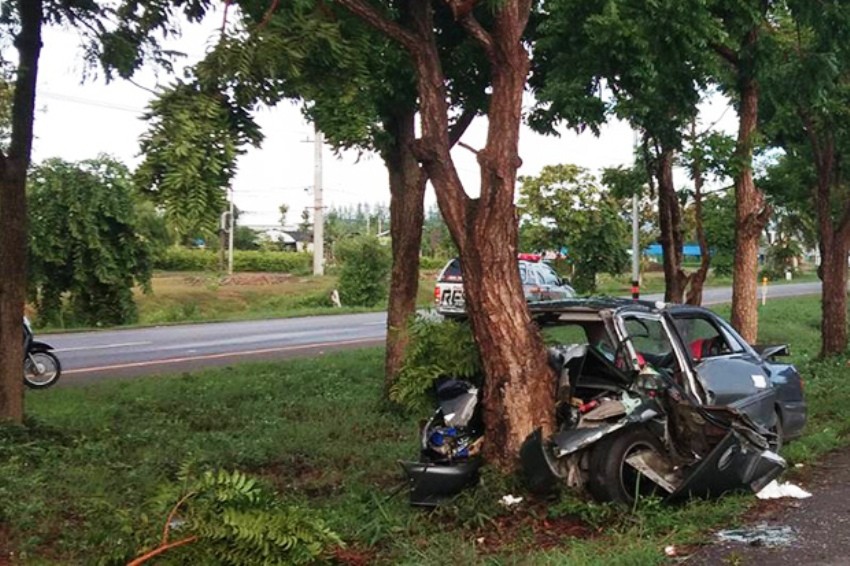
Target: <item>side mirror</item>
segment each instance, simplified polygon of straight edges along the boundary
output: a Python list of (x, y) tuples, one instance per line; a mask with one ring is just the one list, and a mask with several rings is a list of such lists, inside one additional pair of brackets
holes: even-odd
[(760, 356), (762, 360), (767, 360), (779, 356), (790, 356), (790, 350), (787, 344), (783, 344), (781, 345), (757, 345), (753, 347)]

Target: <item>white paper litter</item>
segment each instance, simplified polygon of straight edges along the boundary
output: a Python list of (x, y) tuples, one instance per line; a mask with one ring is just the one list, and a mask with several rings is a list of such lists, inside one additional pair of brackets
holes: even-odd
[(795, 485), (788, 482), (780, 483), (774, 480), (755, 495), (759, 498), (764, 499), (792, 498), (801, 499), (812, 497), (810, 493)]
[(500, 504), (506, 507), (510, 507), (518, 504), (523, 501), (523, 497), (516, 497), (510, 494), (503, 496), (500, 500)]

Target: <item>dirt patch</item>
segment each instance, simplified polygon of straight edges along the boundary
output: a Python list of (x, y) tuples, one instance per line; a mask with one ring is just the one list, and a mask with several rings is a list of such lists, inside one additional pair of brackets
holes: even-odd
[(573, 517), (547, 517), (545, 506), (534, 509), (524, 509), (520, 512), (497, 517), (484, 528), (478, 530), (474, 535), (477, 547), (482, 554), (496, 554), (508, 546), (514, 549), (518, 546), (524, 549), (544, 550), (563, 546), (569, 539), (585, 539), (594, 537), (594, 532), (580, 519)]
[(337, 547), (332, 553), (332, 558), (335, 563), (341, 564), (347, 566), (366, 566), (374, 563), (377, 554), (375, 550), (361, 547), (356, 545), (349, 545), (345, 547)]
[(215, 278), (211, 278), (200, 276), (190, 276), (183, 279), (185, 283), (191, 286), (205, 286), (212, 283), (222, 286), (259, 286), (274, 285), (292, 282), (298, 278), (297, 276), (285, 273), (240, 273), (232, 275)]
[(14, 552), (13, 550), (14, 546), (11, 535), (11, 530), (7, 524), (3, 522), (0, 522), (0, 566), (11, 566), (13, 563)]
[(846, 449), (832, 453), (805, 473), (799, 475), (793, 482), (813, 494), (811, 498), (801, 500), (791, 499), (761, 501), (747, 514), (747, 522), (751, 525), (763, 525), (769, 527), (788, 527), (792, 530), (794, 540), (789, 545), (769, 547), (756, 543), (751, 545), (726, 542), (712, 544), (693, 554), (686, 562), (691, 565), (734, 564), (738, 566), (752, 566), (764, 564), (779, 565), (823, 565), (828, 566), (850, 564), (850, 557), (847, 550), (850, 546), (850, 450)]

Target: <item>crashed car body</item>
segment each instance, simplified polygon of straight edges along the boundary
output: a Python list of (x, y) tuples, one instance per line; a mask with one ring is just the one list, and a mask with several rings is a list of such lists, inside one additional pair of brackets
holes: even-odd
[[(550, 348), (550, 362), (557, 374), (557, 433), (545, 438), (538, 430), (527, 439), (520, 453), (524, 472), (530, 488), (541, 492), (563, 485), (587, 489), (599, 500), (630, 504), (636, 496), (650, 494), (671, 499), (700, 495), (715, 495), (745, 487), (757, 491), (785, 469), (785, 462), (776, 453), (784, 440), (800, 435), (807, 419), (801, 379), (794, 366), (776, 362), (773, 357), (788, 353), (785, 346), (753, 348), (744, 341), (727, 322), (710, 311), (697, 307), (611, 299), (581, 299), (531, 305), (532, 310), (563, 327), (553, 330), (564, 343)], [(458, 477), (471, 472), (463, 454), (449, 453), (440, 472), (446, 475), (455, 467)], [(429, 434), (445, 429), (432, 420), (422, 436), (423, 455), (435, 455)], [(468, 444), (478, 431), (453, 426), (453, 434)], [(421, 493), (429, 488), (419, 483)]]

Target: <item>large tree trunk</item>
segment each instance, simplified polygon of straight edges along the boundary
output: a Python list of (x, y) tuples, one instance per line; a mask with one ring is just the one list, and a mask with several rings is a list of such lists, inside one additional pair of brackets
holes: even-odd
[(411, 150), (415, 139), (415, 111), (411, 110), (385, 120), (384, 127), (393, 139), (392, 145), (382, 153), (388, 171), (391, 197), (390, 208), (390, 227), (393, 261), (388, 309), (385, 363), (385, 397), (387, 397), (400, 369), (408, 341), (407, 322), (415, 314), (419, 280), (419, 256), (424, 218), (424, 195), (427, 178)]
[(848, 273), (848, 254), (850, 254), (850, 242), (845, 235), (842, 242), (837, 238), (829, 248), (823, 249), (822, 260), (823, 283), (822, 288), (822, 342), (820, 355), (824, 357), (846, 353), (848, 339), (847, 326), (847, 295)]
[(42, 0), (18, 0), (21, 29), (15, 41), (19, 56), (12, 110), (12, 136), (8, 153), (0, 156), (0, 263), (0, 421), (23, 422), (23, 376), (22, 321), (26, 291), (27, 234), (26, 178), (31, 153), (38, 63), (41, 47)]
[(481, 176), (480, 197), (472, 200), (466, 195), (450, 155), (445, 83), (433, 32), (432, 12), (428, 2), (412, 2), (421, 41), (413, 54), (417, 69), (422, 121), (422, 143), (420, 156), (434, 186), (440, 208), (460, 252), (467, 308), (476, 342), (480, 352), (486, 377), (483, 395), (485, 437), (484, 454), (490, 463), (506, 471), (516, 467), (519, 448), (527, 436), (538, 426), (549, 432), (553, 429), (555, 381), (552, 369), (548, 366), (544, 345), (538, 329), (532, 320), (525, 301), (517, 266), (518, 223), (513, 201), (519, 157), (517, 153), (522, 100), (529, 64), (528, 55), (522, 44), (522, 36), (530, 11), (528, 1), (505, 0), (497, 10), (491, 32), (487, 32), (469, 15), (457, 15), (487, 53), (492, 73), (492, 92), (488, 113), (489, 123), (486, 146), (477, 153)]
[[(732, 301), (732, 324), (747, 342), (756, 343), (758, 327), (757, 288), (758, 280), (758, 251), (760, 235), (769, 218), (770, 208), (765, 202), (764, 194), (754, 185), (752, 166), (753, 145), (757, 126), (759, 94), (758, 85), (750, 69), (739, 70), (740, 122), (734, 157), (739, 169), (735, 179), (736, 203), (736, 237)], [(754, 31), (749, 34), (743, 49), (753, 49), (758, 34)]]
[[(700, 266), (690, 277), (686, 300), (687, 304), (696, 305), (701, 305), (704, 285), (710, 265), (710, 252), (703, 222), (702, 189), (704, 182), (701, 164), (698, 158), (695, 159), (692, 166), (692, 176), (694, 180), (694, 198), (696, 235), (700, 250)], [(692, 122), (692, 135), (696, 141), (696, 124)]]
[[(850, 202), (845, 199), (842, 207), (834, 211), (833, 202), (844, 191), (839, 179), (839, 161), (835, 149), (835, 140), (830, 126), (824, 128), (824, 133), (820, 133), (807, 109), (801, 107), (800, 114), (811, 145), (818, 179), (813, 191), (818, 231), (818, 243), (821, 254), (819, 273), (822, 283), (821, 357), (842, 354), (846, 351), (848, 339), (847, 320), (848, 253), (850, 253)], [(835, 211), (840, 216), (834, 220)]]
[(660, 239), (663, 255), (663, 265), (665, 277), (665, 302), (678, 303), (683, 302), (685, 288), (687, 277), (682, 268), (684, 238), (681, 219), (681, 210), (675, 188), (673, 177), (673, 150), (664, 148), (659, 156), (656, 171), (658, 186), (658, 198)]
[(489, 125), (486, 146), (477, 153), (481, 172), (480, 198), (472, 199), (466, 194), (450, 153), (450, 142), (448, 96), (435, 35), (432, 3), (413, 0), (404, 3), (414, 24), (409, 28), (397, 24), (365, 0), (338, 0), (345, 7), (404, 46), (413, 57), (420, 102), (421, 136), (414, 148), (434, 186), (441, 212), (459, 249), (464, 272), (464, 286), (472, 329), (482, 357), (486, 377), (484, 392), (485, 455), (491, 464), (506, 471), (515, 468), (520, 444), (538, 426), (549, 432), (553, 429), (555, 377), (548, 363), (544, 345), (525, 303), (517, 267), (517, 218), (513, 201), (517, 169), (520, 162), (517, 153), (522, 100), (529, 66), (528, 54), (523, 46), (523, 35), (531, 9), (531, 0), (504, 0), (491, 10), (489, 31), (477, 21), (471, 11), (478, 2), (451, 3), (455, 18), (478, 44), (489, 60), (492, 84), (488, 113)]

